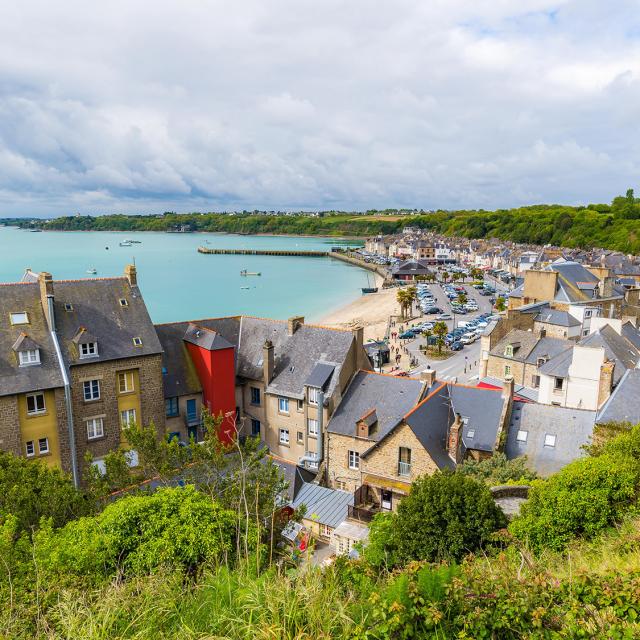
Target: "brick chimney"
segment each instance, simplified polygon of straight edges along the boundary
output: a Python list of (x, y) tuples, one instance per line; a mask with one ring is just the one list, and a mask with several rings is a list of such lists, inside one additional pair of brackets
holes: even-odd
[(421, 372), (420, 377), (425, 383), (427, 389), (431, 388), (434, 384), (436, 380), (436, 370), (431, 368), (430, 365), (427, 365), (427, 368)]
[(263, 382), (264, 380), (265, 390), (273, 377), (274, 367), (274, 348), (273, 344), (270, 340), (266, 340), (263, 346)]
[(610, 397), (613, 386), (613, 381), (615, 365), (615, 362), (607, 360), (600, 366), (600, 376), (598, 388), (598, 407), (601, 407), (604, 402)]
[(300, 325), (304, 324), (304, 316), (295, 316), (288, 319), (288, 335), (290, 336), (294, 335), (295, 331), (298, 329)]
[(137, 270), (135, 265), (130, 264), (125, 267), (124, 273), (129, 282), (131, 286), (137, 286)]
[(453, 461), (458, 464), (462, 461), (461, 450), (461, 431), (463, 427), (462, 419), (459, 413), (455, 413), (454, 423), (450, 426), (447, 443), (447, 450), (448, 454)]
[(49, 316), (49, 308), (48, 297), (54, 297), (54, 287), (53, 278), (51, 274), (47, 272), (40, 272), (38, 276), (41, 304), (50, 329), (53, 327), (52, 319)]

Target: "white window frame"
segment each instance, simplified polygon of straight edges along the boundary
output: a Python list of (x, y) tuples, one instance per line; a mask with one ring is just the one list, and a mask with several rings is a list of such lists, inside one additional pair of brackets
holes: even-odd
[[(564, 378), (562, 377), (557, 376), (555, 377), (554, 378), (554, 391), (563, 391), (564, 389)], [(560, 381), (560, 385), (558, 387), (558, 381)]]
[(279, 444), (284, 445), (289, 445), (290, 443), (290, 436), (289, 429), (284, 428), (280, 428), (279, 431)]
[(585, 309), (584, 313), (584, 317), (587, 318), (591, 318), (593, 314), (593, 310), (591, 309)]
[(511, 366), (509, 365), (505, 365), (504, 368), (504, 375), (506, 376), (511, 375)]
[(320, 523), (319, 528), (320, 536), (328, 538), (330, 538), (333, 531), (333, 528), (325, 524)]
[(358, 451), (348, 450), (348, 465), (349, 469), (354, 470), (360, 470), (360, 455)]
[(91, 358), (99, 356), (97, 342), (90, 342), (88, 343), (80, 343), (80, 359)]
[[(50, 449), (48, 439), (48, 437), (38, 438), (38, 454), (41, 455), (46, 455), (50, 453)], [(42, 444), (44, 440), (44, 446), (43, 448)]]
[(122, 429), (128, 427), (132, 422), (137, 424), (136, 408), (126, 409), (120, 411), (120, 418)]
[(315, 387), (309, 387), (308, 390), (308, 403), (311, 405), (317, 406), (318, 403), (319, 389)]
[(132, 339), (134, 346), (139, 347), (143, 346), (142, 338), (137, 336)]
[(104, 437), (104, 422), (102, 416), (97, 418), (93, 418), (86, 420), (87, 436), (87, 440), (93, 440)]
[[(87, 402), (100, 399), (101, 395), (100, 380), (98, 379), (89, 380), (83, 381), (83, 393), (84, 401)], [(89, 394), (86, 392), (89, 391)]]
[[(289, 414), (289, 399), (284, 397), (278, 397), (278, 412), (282, 414)], [(284, 409), (282, 408), (285, 407)]]
[(12, 325), (16, 325), (29, 324), (29, 316), (27, 312), (10, 312), (10, 321)]
[(40, 364), (40, 349), (28, 349), (26, 350), (22, 350), (18, 352), (19, 358), (19, 362), (20, 366), (26, 366)]
[(528, 438), (528, 431), (526, 430), (518, 430), (516, 436), (516, 442), (523, 443), (523, 444), (527, 442)]
[(304, 433), (301, 431), (297, 431), (297, 438), (296, 440), (298, 444), (303, 444), (304, 442)]
[[(46, 402), (44, 393), (35, 393), (27, 395), (27, 414), (31, 416), (36, 415), (40, 415), (46, 413)], [(37, 398), (42, 397), (42, 407), (40, 410), (37, 406), (37, 403), (34, 399), (35, 410), (31, 411), (29, 409), (29, 398)]]
[(544, 447), (551, 448), (555, 448), (556, 444), (557, 438), (556, 434), (552, 434), (546, 433), (545, 436), (544, 443)]
[[(118, 390), (119, 394), (128, 393), (135, 391), (135, 384), (134, 375), (133, 371), (125, 371), (121, 372), (118, 372), (117, 376)], [(124, 389), (121, 384), (121, 380), (125, 380)], [(129, 381), (132, 384), (129, 387)]]
[[(25, 453), (26, 457), (30, 458), (35, 456), (35, 442), (32, 440), (25, 442)], [(31, 448), (31, 452), (29, 451)]]
[[(312, 437), (317, 437), (318, 435), (318, 420), (313, 418), (308, 418), (307, 421), (307, 427), (308, 435)], [(313, 425), (313, 430), (312, 428)]]

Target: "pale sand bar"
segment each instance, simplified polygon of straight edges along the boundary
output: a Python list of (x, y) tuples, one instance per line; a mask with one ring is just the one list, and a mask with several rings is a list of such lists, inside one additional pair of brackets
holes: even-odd
[(352, 328), (357, 325), (363, 325), (365, 341), (372, 339), (383, 339), (390, 315), (399, 315), (400, 308), (396, 298), (399, 289), (394, 287), (384, 290), (380, 289), (378, 293), (364, 295), (345, 306), (323, 317), (320, 321), (321, 325), (343, 328)]

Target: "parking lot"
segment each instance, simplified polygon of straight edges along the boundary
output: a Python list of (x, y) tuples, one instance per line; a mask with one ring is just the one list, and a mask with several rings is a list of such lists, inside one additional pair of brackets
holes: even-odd
[[(443, 380), (455, 378), (465, 382), (477, 377), (480, 342), (479, 337), (488, 324), (488, 320), (482, 321), (479, 316), (490, 314), (493, 306), (490, 301), (491, 295), (482, 295), (481, 291), (468, 284), (416, 283), (419, 292), (418, 309), (427, 311), (405, 325), (405, 329), (415, 326), (430, 327), (430, 323), (441, 321), (445, 322), (449, 330), (447, 341), (455, 349), (451, 356), (445, 360), (437, 360), (424, 355), (420, 350), (420, 346), (426, 344), (427, 338), (420, 334), (416, 337), (402, 342), (412, 357), (419, 363), (412, 369), (412, 373), (417, 373), (429, 365), (438, 371), (438, 378)], [(464, 292), (468, 302), (464, 311), (459, 310), (457, 296)], [(436, 306), (439, 313), (432, 313)]]

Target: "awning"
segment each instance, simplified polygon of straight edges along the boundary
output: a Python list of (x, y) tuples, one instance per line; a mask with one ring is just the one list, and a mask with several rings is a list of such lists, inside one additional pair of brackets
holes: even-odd
[(406, 482), (398, 481), (376, 475), (369, 474), (365, 474), (363, 480), (363, 484), (366, 484), (380, 488), (388, 489), (405, 494), (408, 494), (410, 489), (410, 483)]

